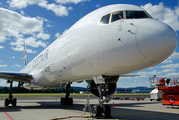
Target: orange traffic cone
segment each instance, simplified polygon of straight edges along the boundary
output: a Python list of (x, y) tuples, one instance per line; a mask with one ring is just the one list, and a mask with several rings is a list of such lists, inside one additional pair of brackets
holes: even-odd
[(111, 107), (114, 107), (114, 103), (113, 101), (113, 106)]

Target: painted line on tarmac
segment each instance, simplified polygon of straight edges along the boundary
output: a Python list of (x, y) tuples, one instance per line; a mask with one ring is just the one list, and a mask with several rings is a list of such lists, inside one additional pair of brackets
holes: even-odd
[(141, 112), (139, 113), (128, 113), (116, 114), (110, 114), (113, 115), (125, 115), (138, 114), (145, 114), (154, 113), (158, 113), (156, 112)]
[(115, 114), (110, 114), (113, 115), (126, 115), (139, 114), (144, 114), (157, 113), (178, 113), (179, 111), (155, 111), (153, 112), (147, 112), (133, 113), (129, 113)]
[(13, 119), (3, 108), (3, 112), (8, 116), (10, 120), (14, 120)]
[(91, 118), (91, 116), (82, 116), (84, 117), (80, 116), (67, 116), (69, 117), (64, 117), (60, 118), (50, 119), (51, 120), (58, 120), (62, 119), (75, 118)]

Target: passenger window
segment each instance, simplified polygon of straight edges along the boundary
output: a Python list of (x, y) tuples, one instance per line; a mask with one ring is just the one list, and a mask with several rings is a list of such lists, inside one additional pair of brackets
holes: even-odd
[(126, 11), (126, 18), (129, 19), (135, 19), (148, 18), (152, 18), (143, 11)]
[(109, 24), (109, 22), (110, 14), (103, 16), (100, 22), (103, 24)]
[(111, 22), (113, 22), (118, 20), (123, 19), (123, 11), (119, 11), (119, 12), (112, 13), (112, 18)]

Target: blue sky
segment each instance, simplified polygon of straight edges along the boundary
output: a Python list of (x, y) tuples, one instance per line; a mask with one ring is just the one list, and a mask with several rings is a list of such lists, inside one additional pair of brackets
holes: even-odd
[[(0, 71), (19, 71), (23, 68), (24, 64), (23, 55), (23, 41), (26, 40), (28, 56), (28, 61), (30, 61), (57, 38), (61, 36), (60, 35), (81, 18), (90, 12), (94, 10), (107, 5), (116, 4), (132, 4), (143, 7), (147, 11), (154, 17), (152, 18), (158, 19), (168, 24), (179, 34), (179, 0), (121, 0), (1, 0), (0, 3), (0, 67)], [(163, 62), (158, 65), (148, 69), (131, 74), (135, 74), (140, 75), (140, 77), (130, 78), (120, 78), (117, 84), (119, 88), (120, 87), (128, 87), (145, 86), (149, 86), (148, 77), (154, 75), (166, 77), (179, 77), (179, 48), (177, 48), (173, 55)], [(10, 86), (6, 82), (6, 80), (0, 80), (0, 86)], [(74, 83), (73, 82), (73, 86), (81, 86), (86, 87), (87, 84), (84, 82), (80, 84)]]

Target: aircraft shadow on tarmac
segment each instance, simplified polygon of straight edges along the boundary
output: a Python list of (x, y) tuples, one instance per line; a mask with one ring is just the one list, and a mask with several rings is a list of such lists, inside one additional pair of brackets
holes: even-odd
[(145, 110), (132, 109), (120, 108), (116, 108), (114, 107), (110, 110), (112, 110), (112, 114), (113, 118), (124, 120), (178, 120), (179, 114), (175, 114), (170, 112), (166, 113), (168, 112), (157, 112)]
[[(145, 102), (131, 103), (119, 103), (119, 101), (117, 105), (115, 102), (116, 101), (113, 101), (115, 105), (115, 106), (122, 107), (144, 107), (146, 105), (149, 104), (147, 105), (152, 104), (158, 104), (160, 102)], [(144, 106), (143, 106), (141, 105), (145, 105)]]
[[(77, 104), (82, 102), (80, 101), (74, 101), (76, 102), (72, 105), (61, 105), (60, 101), (46, 101), (38, 102), (30, 101), (26, 101), (22, 102), (20, 101), (18, 102), (16, 107), (12, 107), (11, 105), (7, 107), (3, 107), (1, 108), (0, 106), (0, 109), (8, 110), (8, 112), (19, 111), (21, 111), (23, 109), (60, 109), (75, 110), (82, 111), (85, 104), (85, 101), (84, 104)], [(115, 106), (122, 107), (144, 107), (140, 105), (151, 104), (155, 104), (155, 103), (157, 104), (158, 102), (150, 102), (152, 103), (147, 102), (144, 102), (140, 103), (123, 103), (115, 104)], [(35, 105), (28, 105), (30, 106), (23, 105), (19, 106), (21, 105), (18, 105), (18, 103), (21, 104), (26, 103), (24, 104), (29, 104), (27, 103), (31, 104), (38, 103)], [(112, 109), (112, 101), (110, 105)], [(93, 105), (95, 104), (91, 104), (91, 108)], [(2, 112), (1, 110), (0, 112)]]
[[(179, 116), (179, 114), (175, 114), (170, 112), (168, 113), (160, 112), (156, 112), (144, 110), (138, 110), (137, 108), (139, 107), (143, 107), (140, 105), (151, 104), (157, 104), (158, 102), (143, 102), (139, 103), (127, 103), (115, 104), (114, 108), (112, 104), (108, 104), (112, 107), (111, 108), (113, 118), (116, 118), (124, 120), (172, 120), (177, 120)], [(81, 101), (75, 101), (74, 105), (60, 105), (62, 104), (58, 101), (44, 101), (40, 102), (33, 102), (38, 104), (32, 106), (28, 106), (24, 105), (18, 106), (18, 103), (16, 107), (8, 106), (10, 107), (0, 107), (0, 112), (3, 112), (4, 109), (7, 112), (19, 112), (23, 110), (24, 109), (60, 109), (71, 110), (75, 110), (80, 112), (83, 110), (84, 104), (79, 104), (77, 103)], [(137, 107), (135, 108), (137, 109), (120, 108), (118, 107)], [(27, 103), (29, 102), (21, 102), (23, 103)], [(91, 104), (92, 107), (95, 104)], [(34, 101), (30, 102), (29, 103), (34, 103), (32, 102)], [(19, 103), (21, 103), (20, 101)]]

